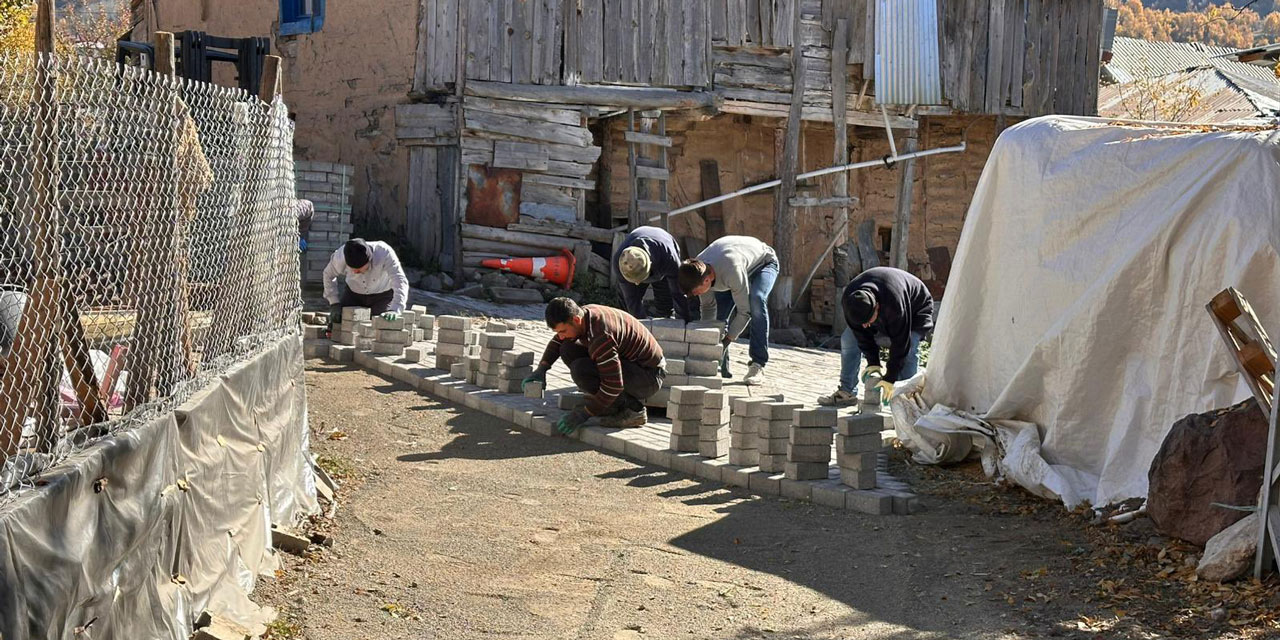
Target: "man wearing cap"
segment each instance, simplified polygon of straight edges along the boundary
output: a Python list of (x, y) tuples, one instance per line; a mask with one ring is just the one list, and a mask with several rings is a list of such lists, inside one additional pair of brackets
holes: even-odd
[[(394, 250), (384, 242), (353, 238), (335, 251), (323, 272), (324, 296), (330, 304), (330, 327), (340, 315), (344, 306), (368, 307), (374, 315), (382, 315), (385, 319), (394, 320), (404, 309), (408, 300), (409, 282)], [(344, 277), (345, 285), (338, 285), (338, 277)]]
[[(843, 311), (848, 327), (841, 337), (841, 370), (839, 387), (833, 394), (819, 398), (819, 403), (828, 406), (850, 405), (857, 402), (858, 374), (862, 358), (866, 356), (867, 368), (862, 381), (879, 376), (878, 385), (885, 401), (893, 395), (894, 383), (913, 377), (918, 371), (918, 345), (933, 327), (933, 299), (923, 282), (908, 272), (891, 267), (876, 267), (863, 272), (847, 284), (842, 297)], [(887, 343), (889, 354), (887, 365), (882, 367), (879, 355), (880, 343)]]
[(722, 342), (726, 355), (722, 360), (722, 375), (727, 376), (727, 347), (749, 327), (750, 335), (749, 348), (750, 362), (743, 382), (748, 385), (762, 384), (764, 380), (764, 370), (769, 358), (768, 342), (769, 330), (768, 299), (779, 273), (779, 264), (774, 249), (757, 238), (746, 236), (725, 236), (714, 241), (695, 258), (686, 260), (680, 267), (678, 277), (681, 289), (689, 296), (701, 296), (701, 317), (707, 319), (728, 320)]
[(615, 254), (613, 263), (624, 307), (634, 317), (644, 319), (650, 316), (643, 303), (643, 296), (652, 284), (654, 292), (654, 316), (669, 317), (673, 314), (686, 321), (694, 320), (691, 301), (679, 288), (677, 275), (681, 260), (679, 248), (674, 238), (665, 230), (650, 226), (641, 226), (629, 233)]

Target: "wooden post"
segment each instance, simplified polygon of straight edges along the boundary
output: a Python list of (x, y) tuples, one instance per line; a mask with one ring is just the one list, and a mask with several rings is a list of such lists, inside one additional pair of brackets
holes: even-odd
[[(702, 159), (700, 164), (701, 199), (710, 199), (722, 195), (719, 177), (718, 162), (714, 159)], [(722, 203), (707, 205), (705, 213), (705, 241), (709, 243), (725, 235), (725, 223)]]
[[(894, 222), (891, 246), (890, 266), (904, 270), (908, 270), (908, 261), (909, 229), (914, 191), (913, 185), (914, 179), (915, 159), (908, 159), (903, 162), (897, 201), (897, 210)], [(917, 130), (912, 129), (907, 131), (907, 138), (904, 148), (901, 153), (908, 154), (917, 151)]]
[[(833, 162), (838, 165), (849, 163), (847, 113), (847, 94), (848, 24), (846, 18), (837, 19), (833, 38), (831, 74), (834, 135)], [(849, 243), (846, 239), (833, 253), (833, 294), (835, 299), (833, 308), (832, 329), (834, 335), (841, 335), (846, 326), (841, 303), (844, 287), (855, 275), (849, 259)], [(841, 206), (837, 209), (832, 231), (837, 238), (848, 239), (849, 208)], [(849, 196), (847, 172), (835, 174), (833, 195), (837, 197)]]
[(24, 424), (35, 402), (38, 406), (37, 427), (45, 449), (54, 443), (45, 441), (58, 435), (57, 387), (61, 379), (57, 347), (61, 332), (61, 238), (57, 168), (58, 138), (55, 100), (56, 74), (53, 69), (57, 62), (53, 59), (55, 12), (53, 0), (38, 0), (35, 45), (39, 57), (36, 64), (32, 111), (34, 119), (31, 190), (33, 200), (30, 206), (15, 210), (15, 226), (28, 232), (32, 273), (26, 301), (0, 383), (0, 448), (6, 459), (17, 452)]
[(804, 100), (806, 63), (800, 45), (802, 41), (801, 2), (793, 1), (792, 6), (793, 33), (792, 62), (792, 94), (782, 151), (777, 163), (781, 183), (776, 195), (775, 208), (774, 248), (777, 253), (780, 267), (780, 275), (775, 286), (776, 291), (771, 297), (773, 309), (779, 313), (774, 314), (773, 325), (783, 327), (789, 326), (794, 276), (793, 254), (794, 248), (795, 213), (790, 201), (795, 192), (799, 160), (800, 139), (803, 127), (802, 114)]
[(260, 99), (269, 105), (282, 93), (281, 83), (281, 64), (282, 60), (279, 56), (271, 55), (267, 55), (265, 59), (259, 94)]

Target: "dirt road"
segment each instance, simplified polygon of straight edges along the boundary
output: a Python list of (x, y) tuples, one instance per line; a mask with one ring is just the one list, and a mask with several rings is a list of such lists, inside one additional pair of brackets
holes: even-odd
[(1092, 579), (1072, 582), (1085, 539), (1053, 519), (998, 513), (962, 502), (926, 499), (927, 513), (909, 517), (871, 517), (798, 502), (759, 497), (594, 450), (579, 443), (519, 431), (488, 416), (421, 395), (406, 386), (347, 367), (311, 361), (307, 378), (314, 449), (330, 467), (351, 472), (335, 522), (327, 523), (338, 543), (306, 560), (291, 558), (277, 579), (264, 581), (255, 597), (286, 613), (275, 634), (324, 640), (412, 638), (910, 638), (1099, 637), (1078, 631)]

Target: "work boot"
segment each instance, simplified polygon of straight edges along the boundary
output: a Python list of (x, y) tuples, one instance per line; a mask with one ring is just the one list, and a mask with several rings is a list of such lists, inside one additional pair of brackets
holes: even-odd
[(744, 384), (751, 386), (759, 385), (764, 383), (764, 365), (753, 362), (749, 364), (748, 370), (743, 379)]
[(818, 404), (822, 406), (832, 406), (836, 407), (856, 405), (858, 401), (857, 395), (838, 388), (835, 392), (829, 395), (818, 398)]
[(615, 414), (600, 418), (599, 423), (601, 427), (614, 428), (631, 428), (644, 426), (647, 422), (647, 410), (642, 406), (638, 411), (630, 408), (625, 408)]

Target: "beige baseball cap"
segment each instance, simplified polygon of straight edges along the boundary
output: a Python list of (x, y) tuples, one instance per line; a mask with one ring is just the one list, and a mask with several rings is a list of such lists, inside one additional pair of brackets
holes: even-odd
[(645, 250), (639, 247), (628, 247), (621, 252), (618, 259), (618, 265), (619, 271), (623, 278), (633, 284), (639, 284), (648, 278), (651, 269), (650, 256)]

